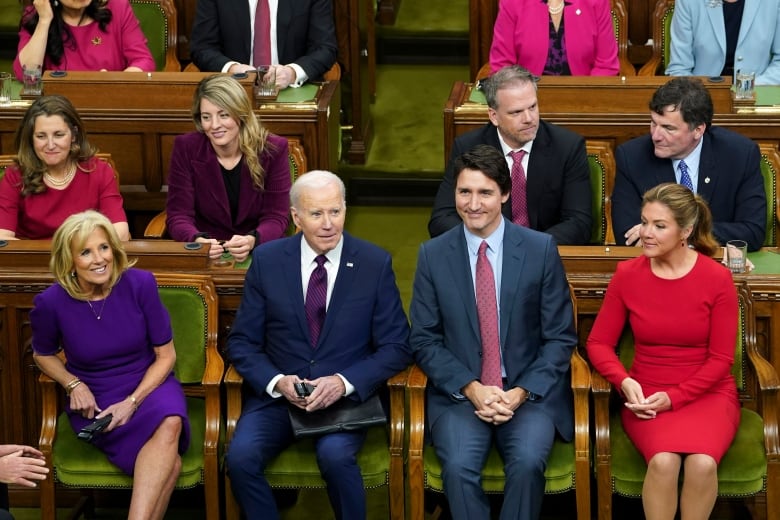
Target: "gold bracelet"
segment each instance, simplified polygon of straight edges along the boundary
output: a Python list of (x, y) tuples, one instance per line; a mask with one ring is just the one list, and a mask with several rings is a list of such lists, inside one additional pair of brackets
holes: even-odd
[(136, 397), (132, 394), (127, 397), (131, 402), (135, 412), (138, 408), (138, 406)]
[(82, 381), (77, 377), (76, 377), (68, 383), (65, 387), (66, 395), (70, 396), (70, 395), (74, 389), (82, 383)]

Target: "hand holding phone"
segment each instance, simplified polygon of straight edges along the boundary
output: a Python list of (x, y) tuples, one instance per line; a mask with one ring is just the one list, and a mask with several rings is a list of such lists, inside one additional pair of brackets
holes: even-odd
[(95, 420), (90, 424), (81, 429), (77, 436), (78, 438), (87, 442), (91, 442), (94, 436), (102, 432), (110, 423), (112, 419), (112, 414), (108, 414), (105, 416)]
[(295, 391), (299, 398), (304, 398), (309, 396), (313, 392), (316, 387), (309, 383), (303, 382), (295, 382), (294, 385)]

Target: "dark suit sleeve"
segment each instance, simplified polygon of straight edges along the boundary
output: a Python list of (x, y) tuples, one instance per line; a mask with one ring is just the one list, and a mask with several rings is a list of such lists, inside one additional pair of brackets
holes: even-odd
[(456, 210), (455, 203), (455, 174), (453, 164), (454, 160), (468, 150), (463, 147), (461, 140), (456, 139), (453, 144), (451, 154), (446, 169), (445, 173), (436, 195), (432, 212), (428, 225), (429, 233), (432, 238), (442, 234), (452, 228), (460, 224), (462, 221)]
[(193, 183), (193, 178), (188, 157), (192, 155), (192, 151), (186, 150), (188, 144), (183, 136), (177, 136), (174, 141), (168, 176), (168, 190), (166, 206), (166, 226), (169, 234), (173, 240), (184, 242), (191, 241), (199, 231), (195, 225), (195, 201), (196, 195)]
[(617, 245), (626, 245), (625, 233), (632, 227), (640, 222), (640, 211), (643, 192), (629, 173), (629, 166), (627, 154), (621, 145), (616, 151), (616, 178), (611, 198), (612, 204), (611, 210), (614, 236)]
[[(756, 144), (752, 143), (746, 155), (739, 182), (735, 188), (735, 193), (720, 194), (733, 199), (733, 220), (727, 221), (717, 219), (717, 210), (713, 208), (713, 232), (720, 243), (724, 244), (729, 240), (737, 239), (746, 241), (751, 252), (761, 248), (765, 239), (766, 227), (766, 196), (763, 179), (760, 168), (760, 152)], [(736, 172), (722, 172), (722, 174), (734, 177)]]
[(590, 178), (590, 170), (587, 158), (587, 153), (584, 139), (579, 136), (573, 146), (568, 146), (559, 151), (567, 153), (563, 168), (563, 195), (561, 200), (560, 213), (556, 218), (560, 221), (543, 231), (553, 236), (558, 244), (567, 245), (580, 245), (589, 243), (591, 235), (592, 215), (592, 202)]
[(242, 61), (237, 58), (232, 58), (225, 55), (222, 50), (223, 46), (221, 38), (219, 11), (216, 2), (225, 0), (198, 0), (192, 30), (190, 45), (190, 51), (192, 60), (201, 71), (207, 71), (220, 72), (225, 64), (230, 61)]
[(336, 61), (338, 52), (338, 45), (335, 33), (335, 27), (331, 0), (312, 0), (309, 13), (308, 20), (292, 20), (290, 29), (285, 36), (285, 47), (296, 51), (292, 53), (279, 51), (279, 59), (282, 64), (288, 64), (292, 62), (300, 66), (311, 80), (319, 80), (333, 65)]

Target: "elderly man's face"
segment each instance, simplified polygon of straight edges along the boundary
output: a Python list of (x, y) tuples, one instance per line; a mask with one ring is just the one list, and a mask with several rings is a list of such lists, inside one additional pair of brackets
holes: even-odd
[(697, 146), (706, 129), (706, 125), (702, 124), (692, 129), (683, 119), (680, 111), (676, 110), (674, 106), (670, 106), (665, 109), (663, 114), (658, 114), (652, 111), (650, 115), (651, 119), (650, 132), (654, 147), (655, 155), (660, 158), (673, 159), (685, 159)]
[(319, 254), (325, 254), (336, 246), (341, 238), (345, 222), (346, 206), (339, 186), (335, 183), (330, 183), (319, 189), (305, 188), (300, 195), (298, 208), (293, 207), (291, 211), (294, 223), (302, 230), (304, 237), (313, 250)]

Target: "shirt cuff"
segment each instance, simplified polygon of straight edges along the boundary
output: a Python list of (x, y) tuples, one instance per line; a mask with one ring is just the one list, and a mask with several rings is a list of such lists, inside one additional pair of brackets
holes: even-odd
[(278, 398), (282, 396), (281, 392), (276, 392), (274, 389), (277, 383), (285, 375), (281, 374), (277, 374), (269, 383), (266, 387), (266, 392), (273, 398)]
[(290, 67), (296, 72), (296, 81), (290, 84), (290, 87), (297, 88), (301, 86), (309, 79), (307, 75), (302, 68), (298, 65), (294, 63), (289, 63), (291, 64), (286, 65)]
[(239, 62), (235, 61), (228, 61), (223, 67), (221, 71), (221, 72), (226, 73), (227, 73), (232, 65), (236, 64), (240, 64)]
[(345, 388), (345, 392), (344, 396), (348, 396), (352, 394), (355, 390), (354, 386), (342, 375), (340, 373), (336, 373), (337, 376), (341, 379), (344, 384)]

